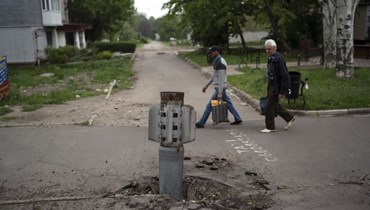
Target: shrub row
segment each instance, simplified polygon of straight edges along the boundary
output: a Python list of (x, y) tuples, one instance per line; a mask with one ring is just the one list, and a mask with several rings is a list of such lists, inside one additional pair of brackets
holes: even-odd
[(98, 52), (107, 51), (113, 52), (130, 53), (134, 53), (136, 48), (136, 44), (133, 42), (94, 42), (92, 45), (92, 47), (97, 49)]
[[(87, 55), (97, 57), (95, 58), (99, 60), (106, 59), (110, 59), (113, 52), (130, 53), (134, 53), (137, 45), (133, 42), (94, 42), (92, 46), (94, 50), (89, 50), (87, 51), (83, 49), (79, 51), (76, 47), (69, 45), (62, 47), (58, 48), (46, 47), (45, 52), (50, 63), (55, 64), (63, 64), (68, 62), (76, 56), (79, 57), (83, 57)], [(90, 59), (89, 57), (85, 59)]]
[(66, 46), (64, 47), (57, 48), (47, 47), (45, 48), (45, 52), (50, 63), (56, 63), (60, 64), (67, 63), (72, 57), (76, 55), (78, 49), (73, 46)]
[(96, 56), (96, 59), (99, 60), (108, 60), (112, 58), (112, 52), (108, 51), (101, 51), (103, 52), (99, 52)]

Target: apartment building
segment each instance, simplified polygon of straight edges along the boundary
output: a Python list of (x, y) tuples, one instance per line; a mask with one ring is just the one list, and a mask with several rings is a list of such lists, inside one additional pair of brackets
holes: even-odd
[(361, 0), (356, 8), (354, 26), (354, 57), (357, 58), (370, 59), (370, 0)]
[(91, 29), (90, 25), (85, 24), (69, 23), (68, 17), (67, 0), (0, 0), (0, 55), (6, 55), (8, 63), (36, 63), (47, 59), (44, 50), (47, 46), (51, 46), (57, 48), (69, 45), (73, 45), (80, 49), (86, 47), (85, 30)]

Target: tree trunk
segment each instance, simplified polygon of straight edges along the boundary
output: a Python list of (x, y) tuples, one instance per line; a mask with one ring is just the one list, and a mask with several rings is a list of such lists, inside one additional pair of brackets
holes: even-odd
[(243, 32), (241, 31), (237, 34), (239, 34), (241, 41), (244, 53), (245, 51), (246, 53), (246, 47), (245, 38), (244, 40)]
[(337, 0), (337, 33), (336, 68), (336, 77), (352, 77), (354, 72), (354, 62), (353, 54), (354, 52), (353, 39), (354, 27), (353, 29), (354, 22), (354, 18), (355, 10), (359, 1), (360, 0), (347, 1), (349, 0)]
[(284, 37), (281, 33), (279, 29), (276, 17), (273, 14), (271, 6), (270, 0), (265, 0), (265, 6), (267, 13), (269, 19), (275, 35), (276, 35), (279, 40), (279, 41), (283, 46), (283, 47), (287, 52), (291, 52), (291, 50), (289, 46), (286, 42), (286, 40)]
[(323, 31), (324, 63), (324, 67), (327, 68), (334, 68), (336, 64), (336, 51), (337, 29), (337, 16), (335, 6), (335, 0), (322, 0), (318, 2), (320, 3), (322, 7), (323, 19)]

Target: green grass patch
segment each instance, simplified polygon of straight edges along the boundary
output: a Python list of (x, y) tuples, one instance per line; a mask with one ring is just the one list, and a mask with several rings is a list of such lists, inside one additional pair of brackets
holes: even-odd
[(90, 126), (89, 121), (85, 121), (80, 123), (75, 124), (75, 125), (82, 126)]
[(2, 116), (1, 118), (0, 116), (0, 121), (7, 122), (5, 121), (10, 121), (18, 119), (17, 117), (6, 117)]
[[(197, 51), (191, 52), (179, 52), (179, 57), (185, 59), (189, 59), (201, 66), (206, 66), (211, 65), (207, 63), (205, 52), (204, 52), (201, 50)], [(242, 60), (242, 58), (240, 55), (234, 54), (223, 54), (223, 56), (229, 65), (236, 64), (240, 64)], [(255, 63), (255, 58), (254, 61)]]
[[(290, 68), (289, 71), (301, 72), (301, 81), (308, 77), (308, 89), (303, 88), (303, 94), (306, 100), (306, 104), (305, 109), (310, 110), (340, 109), (349, 108), (363, 108), (370, 107), (370, 82), (370, 70), (366, 68), (356, 68), (354, 77), (349, 79), (344, 78), (340, 79), (336, 78), (334, 69), (329, 70), (325, 70), (321, 68), (304, 69), (300, 68)], [(228, 82), (232, 85), (251, 95), (253, 97), (257, 99), (266, 95), (266, 87), (267, 83), (266, 76), (266, 70), (254, 70), (250, 68), (241, 69), (245, 74), (241, 76), (239, 75), (228, 75)], [(294, 109), (298, 109), (302, 108), (303, 98), (299, 97), (295, 100), (290, 100), (288, 105), (288, 99), (283, 99), (282, 102), (289, 108)]]
[(13, 110), (10, 108), (6, 106), (5, 107), (3, 106), (1, 107), (0, 108), (0, 116), (4, 115), (8, 113), (11, 113)]
[[(112, 92), (126, 89), (132, 85), (134, 73), (132, 69), (131, 59), (122, 58), (118, 59), (73, 63), (56, 65), (50, 65), (38, 67), (32, 66), (8, 66), (8, 73), (10, 92), (10, 96), (0, 101), (0, 107), (5, 105), (11, 106), (20, 105), (23, 111), (33, 111), (42, 107), (47, 104), (62, 104), (67, 101), (74, 100), (81, 98), (105, 94), (104, 91), (97, 91), (97, 89), (103, 89), (108, 88), (111, 81), (117, 80), (118, 85)], [(0, 116), (9, 112), (9, 110), (0, 108)], [(40, 76), (47, 73), (51, 74), (48, 77)]]
[(187, 59), (191, 60), (199, 65), (204, 67), (205, 66), (209, 65), (206, 58), (205, 52), (203, 52), (199, 50), (200, 51), (188, 52), (179, 52), (179, 57), (183, 59)]
[[(243, 54), (240, 46), (237, 48), (232, 48), (228, 51), (224, 51), (222, 55), (226, 59), (227, 64), (232, 65), (247, 64), (251, 64), (255, 65), (257, 61), (259, 64), (265, 66), (267, 62), (267, 56), (264, 50), (260, 47), (257, 49), (251, 49), (247, 50), (247, 52)], [(180, 52), (178, 56), (184, 59), (186, 58), (191, 60), (199, 65), (203, 66), (207, 66), (206, 58), (204, 50), (198, 50), (193, 52)], [(287, 62), (296, 62), (300, 59), (300, 62), (303, 62), (303, 57), (298, 58), (299, 53), (290, 53), (292, 54), (282, 53)]]

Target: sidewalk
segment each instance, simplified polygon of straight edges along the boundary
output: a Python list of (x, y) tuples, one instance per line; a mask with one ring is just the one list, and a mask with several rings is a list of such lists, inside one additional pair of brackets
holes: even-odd
[(355, 67), (362, 67), (366, 68), (370, 67), (370, 59), (362, 59), (356, 58), (354, 59)]

